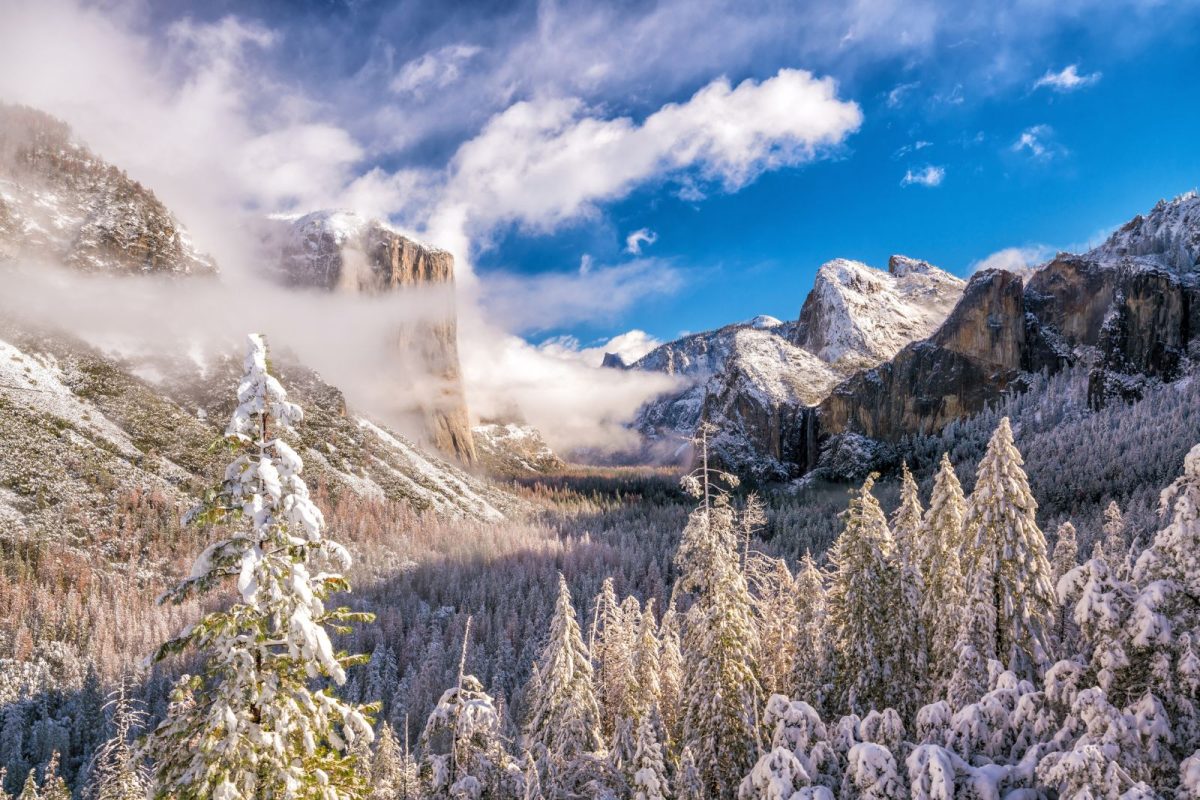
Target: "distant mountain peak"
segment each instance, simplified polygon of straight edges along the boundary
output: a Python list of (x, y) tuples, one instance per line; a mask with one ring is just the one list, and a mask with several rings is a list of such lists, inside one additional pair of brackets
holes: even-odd
[(1085, 254), (1086, 258), (1100, 262), (1114, 262), (1152, 268), (1161, 268), (1177, 273), (1186, 273), (1200, 270), (1200, 196), (1193, 190), (1168, 201), (1160, 200), (1148, 214), (1136, 216), (1109, 236), (1105, 242)]

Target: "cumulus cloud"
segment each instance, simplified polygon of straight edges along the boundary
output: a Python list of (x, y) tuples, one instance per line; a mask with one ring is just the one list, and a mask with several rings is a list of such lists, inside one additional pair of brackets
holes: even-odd
[(656, 233), (646, 228), (641, 228), (629, 234), (626, 238), (626, 245), (625, 252), (635, 255), (641, 255), (642, 244), (652, 245), (657, 241), (658, 237)]
[(836, 83), (802, 70), (784, 69), (762, 83), (747, 79), (735, 87), (722, 78), (708, 84), (683, 103), (665, 105), (639, 123), (629, 117), (603, 118), (576, 97), (520, 101), (492, 118), (477, 137), (463, 144), (452, 160), (445, 204), (461, 210), (469, 223), (485, 228), (511, 221), (541, 232), (596, 211), (596, 203), (619, 199), (644, 182), (689, 170), (729, 191), (740, 188), (764, 171), (811, 161), (821, 150), (838, 145), (861, 125), (862, 113), (857, 103), (838, 99)]
[(1027, 246), (1005, 248), (990, 254), (976, 261), (971, 264), (971, 271), (975, 272), (987, 269), (999, 269), (1020, 274), (1027, 273), (1043, 263), (1054, 253), (1053, 249), (1044, 245), (1029, 245)]
[(537, 346), (542, 353), (566, 360), (577, 361), (596, 368), (602, 365), (605, 355), (614, 353), (627, 365), (632, 364), (649, 352), (662, 344), (662, 341), (639, 329), (634, 329), (589, 346), (583, 346), (576, 337), (567, 335), (549, 338)]
[(1078, 64), (1072, 64), (1057, 72), (1049, 70), (1034, 83), (1033, 89), (1047, 88), (1057, 92), (1064, 93), (1074, 91), (1097, 83), (1103, 75), (1099, 72), (1082, 75), (1078, 74)]
[(932, 188), (941, 184), (945, 176), (944, 167), (929, 165), (917, 170), (909, 169), (901, 180), (901, 186), (917, 185)]

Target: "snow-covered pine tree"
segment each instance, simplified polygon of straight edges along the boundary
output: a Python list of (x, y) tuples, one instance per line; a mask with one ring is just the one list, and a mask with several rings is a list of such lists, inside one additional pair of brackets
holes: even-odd
[(419, 741), (423, 759), (422, 777), (428, 787), (429, 795), (436, 798), (482, 797), (499, 798), (518, 798), (522, 787), (521, 771), (507, 751), (501, 732), (501, 722), (493, 699), (474, 675), (462, 674), (457, 685), (445, 691), (428, 719)]
[(915, 711), (920, 699), (919, 676), (914, 673), (913, 651), (920, 646), (914, 639), (918, 629), (915, 620), (918, 610), (904, 586), (902, 568), (897, 558), (886, 518), (872, 492), (877, 475), (872, 474), (851, 497), (843, 531), (829, 552), (833, 568), (828, 596), (830, 634), (836, 663), (838, 706), (854, 713), (865, 713), (872, 708), (898, 708), (907, 716)]
[(59, 773), (60, 763), (60, 754), (56, 750), (52, 755), (51, 759), (45, 770), (39, 793), (40, 800), (72, 800), (72, 795), (63, 778)]
[(35, 774), (35, 770), (30, 769), (28, 773), (21, 792), (18, 796), (18, 800), (39, 800), (40, 796)]
[(640, 623), (635, 649), (632, 707), (634, 718), (639, 723), (649, 715), (658, 718), (653, 722), (657, 727), (662, 725), (660, 708), (662, 699), (660, 644), (653, 609), (654, 601), (650, 598), (640, 615)]
[(1120, 578), (1128, 578), (1127, 568), (1132, 565), (1128, 564), (1129, 555), (1128, 548), (1125, 538), (1125, 522), (1120, 508), (1115, 501), (1110, 501), (1104, 512), (1103, 539), (1103, 555), (1116, 576)]
[(591, 662), (583, 641), (565, 577), (560, 572), (558, 596), (546, 643), (537, 662), (538, 681), (531, 684), (527, 693), (528, 714), (526, 733), (531, 743), (542, 745), (552, 760), (560, 767), (564, 767), (577, 757), (601, 749), (600, 714), (596, 700)]
[(633, 800), (665, 800), (669, 793), (667, 771), (661, 746), (651, 714), (645, 714), (637, 726), (635, 753), (633, 763), (635, 768), (630, 784), (634, 791)]
[(415, 766), (402, 750), (390, 724), (384, 722), (376, 738), (375, 750), (370, 765), (370, 792), (368, 796), (370, 800), (405, 800), (416, 796), (417, 772)]
[(92, 800), (145, 800), (150, 788), (148, 771), (130, 744), (131, 738), (145, 722), (145, 715), (127, 694), (126, 683), (122, 681), (108, 703), (112, 716), (111, 723), (112, 735), (98, 749), (93, 759), (91, 782), (86, 795)]
[[(674, 560), (680, 572), (675, 590), (692, 594), (692, 604), (686, 613), (683, 644), (684, 670), (687, 682), (683, 695), (682, 745), (690, 749), (699, 772), (701, 784), (707, 797), (731, 797), (756, 759), (759, 739), (758, 713), (761, 691), (754, 661), (757, 639), (749, 591), (739, 564), (735, 515), (726, 495), (710, 480), (715, 473), (707, 468), (707, 429), (701, 431), (702, 467), (684, 480), (684, 486), (701, 501), (690, 516)], [(734, 477), (715, 472), (728, 483), (736, 483)]]
[(680, 720), (682, 716), (681, 703), (683, 680), (683, 660), (679, 628), (679, 618), (672, 601), (663, 615), (659, 628), (660, 653), (659, 658), (660, 709), (665, 731), (665, 739), (669, 744), (678, 741)]
[(361, 787), (350, 748), (356, 739), (374, 737), (365, 708), (344, 703), (326, 688), (312, 689), (315, 680), (344, 684), (348, 667), (367, 659), (335, 652), (325, 625), (344, 631), (349, 623), (369, 621), (372, 616), (324, 605), (330, 594), (350, 589), (342, 574), (351, 561), (344, 547), (324, 537), (324, 520), (301, 477), (303, 461), (283, 439), (303, 415), (269, 371), (266, 341), (255, 333), (249, 337), (245, 369), (224, 441), (237, 456), (226, 469), (224, 482), (185, 521), (230, 525), (235, 532), (208, 547), (197, 559), (188, 578), (163, 597), (177, 602), (233, 579), (239, 594), (230, 608), (210, 613), (157, 651), (156, 660), (189, 648), (208, 655), (205, 674), (182, 680), (166, 717), (147, 739), (147, 752), (154, 764), (154, 793), (160, 797), (235, 800), (266, 797), (339, 799), (360, 797)]
[(791, 670), (794, 666), (797, 634), (797, 592), (794, 578), (784, 559), (766, 557), (756, 552), (748, 554), (745, 560), (745, 571), (752, 593), (759, 646), (755, 657), (764, 693), (768, 695), (790, 691)]
[(595, 599), (588, 641), (588, 649), (592, 659), (596, 697), (600, 711), (602, 737), (612, 737), (623, 700), (623, 693), (629, 682), (629, 659), (621, 606), (616, 597), (613, 578), (609, 576), (604, 579)]
[(1036, 678), (1051, 661), (1052, 650), (1050, 632), (1056, 605), (1045, 538), (1036, 521), (1037, 503), (1032, 496), (1020, 453), (1015, 446), (1009, 418), (1003, 417), (993, 435), (979, 466), (965, 521), (964, 567), (972, 603), (992, 602), (994, 627), (982, 633), (983, 658), (996, 659), (1020, 678)]
[(891, 519), (891, 528), (896, 549), (901, 562), (907, 565), (914, 564), (916, 559), (916, 540), (923, 521), (924, 512), (920, 502), (918, 486), (906, 463), (902, 461), (902, 475), (900, 504), (894, 512)]
[(922, 585), (920, 616), (927, 655), (930, 697), (935, 699), (943, 695), (955, 667), (954, 643), (957, 637), (959, 617), (965, 601), (965, 591), (960, 559), (962, 529), (966, 503), (962, 488), (948, 455), (943, 453), (933, 486), (929, 507), (917, 531), (913, 548), (914, 560)]
[(796, 641), (792, 649), (794, 660), (791, 668), (789, 692), (784, 693), (810, 704), (814, 708), (824, 711), (831, 678), (831, 654), (827, 626), (828, 609), (824, 577), (810, 554), (806, 552), (800, 563), (795, 580), (795, 619)]
[(1052, 580), (1056, 595), (1054, 626), (1054, 639), (1058, 646), (1058, 652), (1064, 656), (1075, 654), (1078, 646), (1076, 626), (1072, 619), (1072, 606), (1062, 600), (1061, 580), (1078, 566), (1078, 545), (1076, 527), (1067, 520), (1058, 527), (1056, 541), (1051, 560)]

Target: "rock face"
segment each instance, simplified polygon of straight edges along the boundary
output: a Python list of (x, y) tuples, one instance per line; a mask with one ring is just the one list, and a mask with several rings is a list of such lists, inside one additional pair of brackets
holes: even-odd
[(489, 474), (505, 477), (520, 477), (550, 473), (563, 468), (566, 464), (546, 443), (538, 430), (530, 426), (516, 423), (491, 422), (475, 426), (472, 431), (480, 464)]
[(0, 260), (24, 259), (59, 263), (89, 272), (115, 274), (210, 275), (217, 272), (213, 259), (195, 249), (187, 232), (152, 192), (72, 140), (69, 126), (43, 113), (26, 107), (0, 104)]
[(278, 252), (278, 277), (284, 284), (337, 291), (376, 294), (412, 287), (443, 287), (446, 292), (444, 310), (417, 321), (397, 321), (396, 335), (397, 363), (419, 378), (408, 383), (421, 386), (418, 394), (397, 399), (397, 413), (414, 418), (429, 443), (467, 465), (475, 464), (477, 455), (463, 390), (457, 346), (457, 326), (451, 301), (454, 276), (453, 257), (449, 252), (417, 243), (378, 221), (367, 220), (347, 211), (323, 211), (296, 218), (277, 219), (267, 235), (267, 243)]
[(931, 337), (902, 349), (892, 360), (841, 383), (825, 401), (799, 415), (791, 437), (802, 441), (796, 463), (798, 473), (814, 467), (816, 455), (832, 437), (848, 435), (893, 442), (908, 434), (936, 431), (950, 421), (978, 411), (1005, 391), (1022, 388), (1022, 375), (1043, 370), (1055, 371), (1078, 361), (1092, 366), (1089, 401), (1097, 407), (1115, 398), (1135, 399), (1149, 380), (1171, 381), (1183, 372), (1200, 320), (1200, 199), (1193, 193), (1159, 204), (1146, 216), (1139, 216), (1113, 234), (1105, 243), (1083, 255), (1061, 254), (1034, 272), (1025, 286), (1018, 276), (995, 270), (974, 275), (955, 311)]
[(689, 379), (685, 389), (645, 405), (635, 424), (651, 441), (675, 442), (680, 453), (701, 420), (713, 422), (719, 431), (711, 443), (712, 453), (726, 465), (764, 481), (789, 477), (807, 444), (797, 432), (805, 409), (826, 397), (835, 386), (861, 368), (879, 364), (909, 342), (932, 333), (961, 295), (964, 282), (924, 262), (894, 255), (887, 273), (854, 261), (836, 260), (822, 266), (797, 322), (784, 323), (768, 315), (664, 344), (635, 363), (631, 368), (657, 371)]

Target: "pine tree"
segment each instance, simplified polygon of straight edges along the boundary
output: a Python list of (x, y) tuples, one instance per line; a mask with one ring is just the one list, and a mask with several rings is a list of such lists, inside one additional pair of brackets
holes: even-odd
[(145, 722), (145, 714), (134, 705), (126, 690), (126, 685), (123, 680), (109, 702), (112, 713), (112, 735), (97, 751), (94, 758), (89, 796), (95, 800), (144, 800), (149, 790), (149, 775), (144, 765), (130, 746), (130, 739)]
[(279, 796), (328, 800), (359, 797), (361, 790), (351, 747), (357, 739), (374, 737), (364, 709), (347, 704), (323, 688), (313, 691), (310, 684), (319, 678), (343, 685), (348, 667), (367, 659), (335, 653), (325, 624), (344, 632), (348, 623), (370, 620), (372, 616), (325, 608), (325, 599), (350, 587), (340, 573), (350, 566), (346, 549), (323, 536), (324, 522), (301, 477), (302, 460), (280, 436), (291, 433), (303, 415), (268, 369), (266, 343), (260, 335), (251, 335), (235, 408), (224, 441), (237, 456), (226, 470), (224, 484), (184, 520), (235, 526), (235, 534), (208, 547), (197, 560), (189, 577), (164, 597), (178, 602), (232, 578), (236, 583), (238, 599), (229, 609), (212, 612), (157, 651), (156, 660), (189, 648), (209, 654), (205, 675), (183, 679), (166, 717), (149, 737), (148, 752), (155, 764), (154, 791), (158, 797), (233, 799)]
[(1050, 630), (1056, 605), (1045, 538), (1036, 522), (1037, 505), (1030, 491), (1021, 456), (1015, 446), (1008, 417), (1001, 420), (978, 467), (976, 484), (970, 499), (966, 520), (965, 570), (973, 604), (990, 602), (994, 608), (990, 617), (995, 627), (981, 633), (982, 658), (998, 660), (1021, 678), (1035, 678), (1051, 659)]
[(916, 559), (916, 545), (919, 529), (921, 528), (924, 514), (919, 497), (919, 488), (908, 467), (906, 462), (902, 462), (901, 502), (891, 518), (891, 528), (896, 550), (903, 564), (914, 564)]
[(839, 707), (861, 714), (872, 708), (899, 708), (907, 715), (915, 711), (919, 696), (918, 677), (913, 670), (912, 652), (920, 645), (912, 639), (918, 629), (915, 619), (917, 610), (904, 586), (903, 571), (897, 559), (887, 521), (872, 491), (876, 477), (873, 473), (851, 499), (843, 531), (829, 552), (833, 570), (828, 598), (830, 633), (836, 662)]
[(56, 751), (52, 756), (50, 761), (46, 768), (39, 794), (40, 800), (71, 800), (72, 795), (63, 778), (59, 773), (60, 754)]
[(960, 614), (965, 601), (965, 591), (960, 559), (965, 500), (961, 486), (947, 454), (943, 453), (938, 472), (935, 477), (929, 507), (915, 537), (914, 558), (923, 588), (920, 616), (928, 662), (930, 694), (934, 698), (942, 696), (955, 668), (955, 644)]
[(638, 724), (634, 760), (635, 770), (630, 783), (634, 791), (634, 800), (664, 800), (669, 792), (666, 767), (661, 746), (658, 740), (651, 714), (646, 714)]
[(526, 732), (531, 742), (543, 746), (551, 758), (561, 765), (565, 765), (579, 756), (600, 749), (600, 715), (595, 695), (591, 662), (583, 642), (565, 577), (560, 572), (558, 597), (551, 623), (549, 636), (537, 663), (537, 683), (532, 683), (527, 693), (529, 712)]
[(753, 592), (753, 600), (759, 645), (755, 658), (765, 695), (789, 692), (791, 672), (795, 661), (797, 610), (797, 591), (792, 573), (783, 559), (770, 558), (754, 553), (746, 561), (746, 574)]
[(677, 613), (672, 602), (664, 614), (659, 627), (660, 654), (659, 659), (660, 708), (665, 730), (665, 737), (668, 742), (678, 741), (680, 734), (681, 711), (683, 676), (683, 661)]
[(794, 660), (791, 670), (789, 695), (805, 702), (818, 709), (824, 708), (831, 675), (831, 657), (827, 627), (828, 608), (824, 577), (810, 554), (806, 553), (802, 559), (795, 579), (796, 641), (792, 649)]
[(484, 793), (491, 797), (515, 796), (517, 787), (512, 785), (511, 776), (521, 774), (507, 751), (501, 732), (501, 721), (493, 699), (474, 675), (460, 674), (457, 685), (444, 692), (428, 719), (419, 741), (425, 764), (423, 771), (433, 797), (479, 796)]
[(34, 770), (31, 769), (28, 773), (21, 792), (18, 796), (18, 800), (39, 800), (40, 796)]
[(1054, 636), (1060, 654), (1067, 655), (1077, 652), (1077, 631), (1072, 618), (1071, 608), (1059, 598), (1060, 586), (1063, 578), (1076, 568), (1078, 555), (1077, 533), (1074, 525), (1068, 521), (1062, 523), (1058, 528), (1051, 562), (1052, 580), (1056, 592), (1054, 631)]
[(1115, 501), (1110, 501), (1104, 512), (1103, 534), (1104, 532), (1103, 548), (1104, 556), (1110, 567), (1118, 577), (1128, 577), (1127, 567), (1128, 551), (1125, 539), (1125, 524), (1121, 510)]
[(711, 797), (732, 797), (747, 770), (754, 764), (758, 744), (757, 711), (761, 696), (754, 658), (757, 642), (749, 591), (739, 565), (735, 516), (726, 496), (709, 479), (706, 441), (701, 440), (703, 467), (683, 484), (701, 500), (685, 528), (675, 560), (680, 574), (676, 589), (693, 595), (693, 604), (687, 611), (683, 644), (684, 672), (688, 683), (683, 695), (682, 742), (694, 756), (704, 790)]
[(370, 800), (390, 800), (402, 796), (402, 788), (407, 777), (404, 773), (405, 768), (404, 757), (391, 726), (384, 722), (376, 739), (376, 745), (370, 766)]
[(653, 609), (653, 599), (649, 599), (641, 614), (635, 653), (632, 707), (634, 719), (639, 723), (650, 715), (658, 716), (662, 701), (660, 644)]

